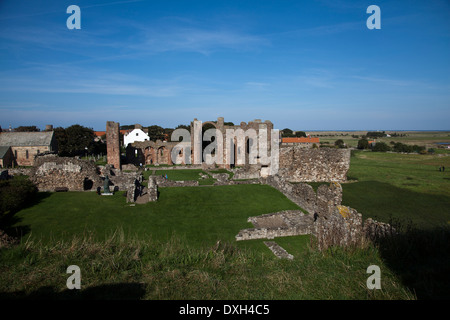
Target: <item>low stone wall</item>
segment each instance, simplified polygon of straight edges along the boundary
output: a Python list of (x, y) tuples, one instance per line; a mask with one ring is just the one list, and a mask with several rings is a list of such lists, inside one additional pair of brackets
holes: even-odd
[(165, 179), (164, 177), (158, 176), (153, 176), (157, 185), (161, 187), (177, 187), (194, 186), (198, 186), (199, 184), (199, 182), (195, 180), (177, 181)]
[(256, 228), (243, 229), (235, 237), (237, 241), (257, 239), (272, 239), (278, 237), (292, 236), (299, 235), (310, 234), (313, 221), (313, 217), (310, 215), (306, 215), (302, 212), (298, 210), (289, 210), (253, 217), (249, 217), (247, 222), (251, 222)]
[(122, 170), (112, 168), (109, 164), (103, 167), (99, 167), (100, 173), (103, 176), (102, 180), (107, 175), (110, 181), (112, 189), (115, 191), (127, 191), (135, 185), (135, 181), (142, 182), (142, 172), (141, 170), (129, 172), (126, 172)]
[(281, 237), (301, 235), (309, 233), (309, 230), (300, 229), (300, 228), (279, 227), (277, 228), (254, 228), (244, 229), (240, 231), (236, 237), (236, 241), (248, 240), (261, 239), (273, 239), (277, 237)]
[(33, 170), (33, 168), (32, 167), (28, 167), (26, 168), (8, 168), (8, 173), (10, 176), (23, 175), (30, 176)]
[(276, 243), (272, 241), (265, 241), (264, 243), (274, 254), (276, 256), (281, 259), (287, 259), (291, 260), (294, 258), (293, 255), (290, 254), (284, 249)]
[(235, 180), (221, 181), (217, 181), (213, 184), (214, 186), (225, 185), (233, 185), (252, 184), (260, 184), (260, 181), (257, 179), (250, 179), (246, 180)]
[(324, 216), (329, 216), (334, 207), (341, 204), (342, 198), (342, 188), (340, 184), (336, 182), (320, 185), (315, 193), (313, 187), (305, 183), (289, 183), (284, 177), (277, 175), (259, 179), (262, 183), (267, 184), (275, 188), (284, 194), (289, 199), (310, 213), (310, 214)]
[(371, 240), (371, 241), (375, 242), (382, 238), (390, 236), (393, 236), (398, 234), (397, 230), (389, 224), (381, 222), (376, 221), (371, 218), (369, 218), (364, 221), (363, 231), (367, 239)]
[(53, 155), (47, 155), (45, 156), (36, 157), (35, 161), (35, 165), (30, 172), (30, 179), (37, 187), (39, 191), (54, 191), (60, 189), (66, 189), (69, 191), (76, 191), (95, 190), (103, 185), (94, 162), (66, 157), (60, 157)]

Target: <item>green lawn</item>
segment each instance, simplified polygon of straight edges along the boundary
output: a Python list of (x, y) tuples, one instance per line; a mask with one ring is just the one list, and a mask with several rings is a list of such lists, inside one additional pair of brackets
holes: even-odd
[(278, 191), (266, 185), (237, 185), (235, 186), (159, 188), (160, 195), (157, 202), (131, 206), (120, 191), (113, 196), (101, 196), (91, 192), (40, 193), (41, 200), (39, 204), (23, 210), (16, 214), (17, 222), (11, 227), (25, 232), (35, 238), (46, 241), (64, 239), (70, 239), (75, 235), (81, 236), (94, 230), (100, 240), (108, 237), (118, 229), (122, 230), (128, 235), (136, 236), (140, 239), (152, 238), (165, 241), (175, 234), (185, 238), (192, 245), (213, 244), (218, 240), (233, 241), (240, 229), (252, 227), (247, 221), (247, 217), (286, 210), (299, 208)]
[[(363, 214), (364, 218), (371, 217), (388, 223), (391, 217), (401, 219), (405, 221), (409, 220), (418, 227), (426, 229), (442, 225), (450, 225), (450, 158), (446, 156), (386, 153), (357, 151), (352, 154), (348, 180), (355, 180), (359, 182), (343, 184), (343, 204), (353, 207)], [(438, 170), (442, 164), (449, 169), (444, 172)]]

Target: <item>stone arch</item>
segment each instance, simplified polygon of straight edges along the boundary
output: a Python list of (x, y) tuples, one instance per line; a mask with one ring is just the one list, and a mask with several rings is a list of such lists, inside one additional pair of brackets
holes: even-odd
[(164, 146), (159, 146), (157, 150), (156, 159), (158, 164), (167, 164), (167, 148)]
[(156, 163), (155, 150), (155, 148), (150, 146), (148, 147), (146, 147), (144, 151), (145, 164), (149, 165), (154, 164)]

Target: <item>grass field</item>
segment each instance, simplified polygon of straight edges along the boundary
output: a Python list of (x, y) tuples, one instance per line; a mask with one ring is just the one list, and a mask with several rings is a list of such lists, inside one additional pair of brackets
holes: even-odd
[[(326, 254), (309, 248), (309, 236), (289, 237), (275, 240), (297, 257), (292, 261), (279, 260), (264, 245), (262, 240), (235, 242), (234, 237), (241, 228), (252, 227), (247, 221), (248, 216), (299, 208), (276, 190), (266, 185), (239, 185), (235, 186), (160, 188), (159, 202), (133, 206), (127, 205), (121, 192), (107, 198), (92, 193), (41, 193), (37, 204), (17, 213), (10, 230), (26, 233), (21, 244), (10, 249), (0, 249), (0, 298), (105, 299), (355, 299), (414, 299), (414, 294), (400, 284), (398, 277), (387, 269), (384, 274), (383, 291), (369, 291), (365, 286), (367, 265), (371, 263), (383, 264), (376, 249), (335, 250)], [(77, 264), (83, 271), (83, 290), (76, 292), (67, 290), (65, 285), (67, 265)]]
[[(392, 141), (399, 142), (412, 145), (416, 144), (420, 146), (424, 146), (427, 148), (437, 148), (436, 142), (450, 142), (450, 131), (387, 131), (385, 132), (392, 135), (394, 133), (405, 135), (401, 137), (390, 137), (378, 138), (377, 141), (384, 142), (388, 144)], [(321, 143), (327, 142), (331, 145), (334, 145), (335, 140), (342, 139), (347, 146), (352, 147), (357, 147), (357, 143), (361, 136), (367, 134), (368, 131), (313, 131), (305, 133), (315, 137), (319, 137)], [(351, 136), (358, 136), (358, 139)]]
[(450, 156), (441, 157), (437, 155), (404, 154), (369, 152), (356, 151), (351, 158), (351, 165), (348, 174), (348, 180), (355, 180), (359, 182), (343, 184), (343, 204), (353, 207), (363, 214), (364, 218), (371, 217), (388, 223), (391, 218), (402, 219), (405, 223), (409, 220), (418, 228), (427, 229), (450, 224), (450, 171), (440, 172), (438, 167), (443, 166), (450, 168)]
[(159, 201), (142, 205), (129, 206), (121, 192), (109, 197), (100, 196), (95, 193), (74, 192), (60, 193), (39, 193), (40, 200), (39, 204), (23, 210), (16, 214), (13, 228), (28, 235), (46, 242), (62, 239), (68, 240), (75, 236), (80, 236), (94, 232), (97, 240), (103, 240), (120, 228), (125, 234), (135, 236), (139, 239), (153, 238), (166, 241), (174, 234), (182, 236), (192, 245), (213, 244), (218, 240), (232, 241), (240, 229), (251, 227), (247, 220), (248, 216), (299, 208), (278, 191), (268, 186), (260, 185), (240, 185), (235, 186), (159, 188)]
[[(278, 260), (260, 240), (235, 242), (234, 237), (241, 229), (253, 226), (247, 222), (248, 216), (299, 208), (274, 188), (263, 185), (243, 185), (204, 187), (159, 188), (160, 194), (157, 202), (134, 206), (126, 203), (122, 191), (106, 198), (90, 192), (40, 193), (35, 203), (17, 213), (5, 228), (9, 234), (24, 235), (21, 245), (8, 249), (0, 249), (0, 298), (28, 298), (81, 299), (85, 298), (116, 299), (128, 298), (133, 299), (383, 299), (448, 298), (450, 278), (450, 241), (448, 232), (450, 196), (449, 182), (450, 171), (439, 172), (438, 167), (444, 165), (450, 169), (449, 156), (383, 153), (357, 151), (352, 154), (349, 178), (355, 182), (343, 184), (343, 203), (357, 209), (365, 218), (370, 217), (387, 222), (392, 218), (413, 222), (418, 228), (391, 242), (354, 249), (335, 248), (322, 253), (310, 247), (310, 236), (278, 238), (274, 240), (295, 257), (293, 261)], [(76, 263), (83, 271), (83, 290), (74, 292), (65, 288), (66, 275), (65, 268)], [(380, 266), (382, 273), (382, 290), (368, 290), (365, 285), (367, 267), (373, 264)], [(170, 180), (200, 180), (201, 170), (158, 170), (154, 169), (157, 175), (167, 174)], [(154, 172), (146, 171), (146, 178)], [(437, 230), (436, 226), (448, 226)]]

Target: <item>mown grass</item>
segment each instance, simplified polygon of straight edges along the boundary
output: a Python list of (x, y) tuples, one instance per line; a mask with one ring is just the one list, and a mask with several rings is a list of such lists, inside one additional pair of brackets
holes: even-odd
[(266, 185), (239, 185), (233, 186), (199, 187), (181, 187), (159, 188), (159, 198), (157, 202), (131, 206), (127, 202), (121, 191), (112, 196), (100, 196), (92, 192), (41, 193), (38, 204), (20, 211), (14, 217), (6, 231), (10, 233), (29, 235), (46, 242), (52, 242), (61, 239), (70, 239), (74, 236), (94, 231), (98, 240), (103, 240), (117, 228), (123, 229), (127, 234), (135, 235), (141, 239), (149, 238), (167, 240), (174, 233), (184, 236), (193, 245), (205, 243), (212, 244), (217, 240), (232, 241), (240, 229), (252, 227), (247, 221), (247, 217), (284, 210), (298, 209), (298, 207), (278, 191)]
[[(103, 242), (97, 242), (94, 236), (76, 237), (69, 241), (60, 241), (50, 244), (44, 244), (30, 240), (10, 249), (0, 249), (0, 299), (28, 299), (32, 298), (71, 299), (244, 299), (415, 299), (414, 295), (399, 283), (398, 279), (389, 269), (384, 267), (376, 248), (349, 250), (339, 249), (323, 252), (307, 248), (302, 255), (292, 261), (280, 260), (272, 256), (262, 255), (253, 250), (239, 248), (232, 243), (219, 241), (212, 245), (193, 248), (185, 238), (174, 236), (166, 241), (144, 240), (128, 237), (120, 231)], [(367, 275), (366, 270), (371, 263), (382, 267), (382, 290), (369, 290), (366, 286)], [(66, 286), (67, 275), (66, 270), (69, 265), (78, 265), (81, 270), (81, 290), (68, 290)]]

